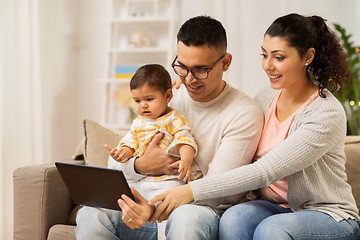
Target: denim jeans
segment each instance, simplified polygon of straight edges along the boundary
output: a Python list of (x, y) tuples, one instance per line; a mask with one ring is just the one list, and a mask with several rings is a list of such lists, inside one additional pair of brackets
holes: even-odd
[(89, 207), (83, 206), (79, 211), (76, 219), (77, 223), (76, 230), (76, 236), (77, 240), (95, 240), (99, 239), (104, 240), (113, 240), (126, 239), (133, 240), (131, 239), (157, 240), (157, 223), (151, 224), (147, 223), (142, 227), (138, 229), (132, 229), (126, 226), (126, 224), (121, 220), (122, 212), (113, 210), (98, 208)]
[(263, 240), (273, 239), (280, 240), (320, 240), (324, 239), (329, 240), (356, 240), (360, 238), (359, 226), (356, 220), (349, 219), (338, 222), (329, 215), (320, 211), (308, 210), (293, 212), (289, 208), (284, 208), (270, 202), (263, 200), (255, 200), (253, 201), (239, 204), (232, 207), (225, 211), (220, 220), (219, 229), (219, 239)]
[(182, 240), (186, 239), (193, 240), (213, 240), (217, 239), (218, 231), (219, 217), (215, 211), (208, 207), (190, 204), (186, 204), (178, 207), (172, 213), (169, 218), (167, 222), (166, 231), (166, 239), (175, 240)]
[[(96, 239), (108, 240), (131, 239), (156, 240), (158, 231), (156, 223), (152, 224), (147, 223), (142, 227), (138, 229), (131, 229), (121, 220), (122, 212), (113, 210), (95, 208), (91, 207), (82, 207), (77, 214), (77, 219), (76, 236), (78, 240), (87, 240)], [(210, 240), (217, 239), (217, 237), (219, 218), (215, 212), (210, 208), (204, 206), (200, 206), (188, 204), (189, 205), (183, 205), (175, 209), (167, 221), (166, 228), (167, 239), (175, 240), (178, 239), (190, 239), (195, 240), (206, 239)]]

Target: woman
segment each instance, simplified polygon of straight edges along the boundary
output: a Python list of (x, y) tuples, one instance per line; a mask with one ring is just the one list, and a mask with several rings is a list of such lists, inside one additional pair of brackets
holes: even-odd
[(356, 239), (360, 237), (358, 221), (360, 220), (350, 185), (346, 182), (344, 146), (346, 131), (346, 120), (344, 111), (341, 105), (328, 89), (341, 89), (348, 78), (348, 72), (345, 55), (335, 35), (327, 26), (324, 20), (318, 16), (306, 17), (296, 14), (289, 14), (275, 20), (265, 33), (262, 47), (262, 66), (269, 78), (271, 87), (260, 92), (256, 98), (266, 115), (263, 134), (253, 163), (216, 176), (201, 179), (163, 193), (151, 200), (151, 204), (161, 201), (150, 221), (166, 219), (173, 210), (180, 205), (195, 201), (232, 195), (250, 190), (259, 189), (260, 199), (232, 206), (224, 213), (220, 221), (219, 232), (219, 239)]

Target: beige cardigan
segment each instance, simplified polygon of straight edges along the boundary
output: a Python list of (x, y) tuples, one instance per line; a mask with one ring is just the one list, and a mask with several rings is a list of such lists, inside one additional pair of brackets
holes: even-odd
[[(190, 182), (191, 187), (196, 201), (227, 196), (267, 186), (288, 175), (288, 201), (292, 211), (309, 210), (316, 210), (324, 212), (330, 215), (337, 221), (350, 218), (360, 220), (354, 198), (352, 194), (350, 185), (346, 182), (344, 145), (346, 132), (346, 125), (345, 114), (342, 106), (339, 102), (330, 92), (326, 92), (326, 98), (319, 97), (296, 116), (290, 128), (288, 138), (281, 143), (261, 158), (252, 164), (237, 168), (226, 173)], [(268, 88), (258, 93), (255, 99), (260, 105), (265, 115), (276, 93), (273, 89)]]

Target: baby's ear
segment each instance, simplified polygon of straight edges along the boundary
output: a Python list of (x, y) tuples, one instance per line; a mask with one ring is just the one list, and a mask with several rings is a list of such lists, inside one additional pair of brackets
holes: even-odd
[(165, 97), (167, 101), (167, 103), (169, 103), (173, 96), (173, 93), (171, 88), (167, 90), (165, 94)]

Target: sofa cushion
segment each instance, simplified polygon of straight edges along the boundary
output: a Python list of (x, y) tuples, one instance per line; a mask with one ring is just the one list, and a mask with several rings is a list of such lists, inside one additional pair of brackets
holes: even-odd
[(112, 147), (116, 147), (121, 139), (122, 139), (122, 135), (102, 126), (94, 121), (88, 120), (84, 120), (84, 131), (85, 135), (84, 144), (84, 158), (87, 165), (99, 167), (107, 167), (108, 158), (109, 156), (109, 152), (104, 146), (104, 144), (108, 144)]
[(352, 191), (356, 201), (357, 205), (357, 206), (360, 210), (360, 136), (347, 136), (346, 138), (345, 149), (345, 153), (347, 158), (346, 165), (346, 171), (348, 179), (348, 183), (352, 186)]
[(47, 240), (76, 240), (75, 230), (75, 226), (59, 224), (56, 224), (50, 228), (49, 233)]
[[(109, 155), (108, 150), (104, 146), (105, 143), (113, 147), (117, 146), (122, 137), (127, 132), (121, 131), (114, 131), (104, 127), (94, 121), (85, 119), (83, 121), (84, 131), (84, 135), (85, 135), (81, 141), (76, 148), (73, 159), (80, 159), (84, 158), (86, 166), (87, 165), (99, 167), (107, 167)], [(71, 225), (76, 225), (76, 217), (77, 213), (81, 206), (76, 206), (70, 214), (67, 222)], [(62, 227), (58, 226), (59, 228), (54, 229), (56, 237), (58, 235), (57, 231), (62, 229)]]

